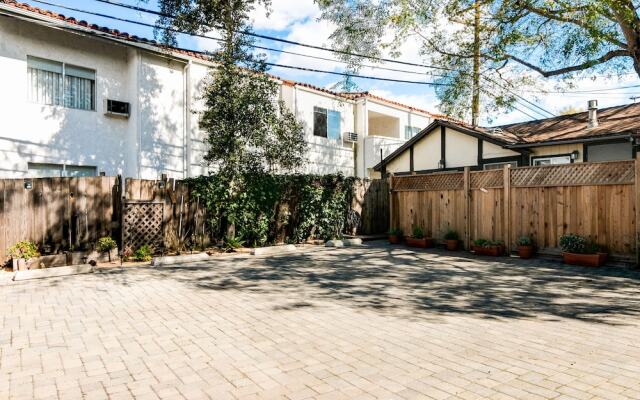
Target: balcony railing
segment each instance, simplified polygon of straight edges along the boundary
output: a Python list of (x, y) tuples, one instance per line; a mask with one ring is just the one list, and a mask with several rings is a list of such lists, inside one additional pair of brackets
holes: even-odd
[(381, 160), (381, 149), (382, 151), (382, 158), (385, 158), (407, 141), (404, 139), (395, 138), (380, 136), (368, 136), (364, 138), (364, 158), (365, 168), (371, 168), (378, 164)]

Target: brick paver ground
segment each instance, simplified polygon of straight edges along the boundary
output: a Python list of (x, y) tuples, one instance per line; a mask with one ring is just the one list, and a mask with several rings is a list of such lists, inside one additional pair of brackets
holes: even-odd
[(640, 273), (611, 269), (572, 268), (549, 262), (475, 258), (438, 251), (415, 251), (375, 243), (361, 248), (315, 250), (285, 257), (259, 258), (241, 257), (218, 259), (207, 264), (191, 264), (190, 268), (132, 268), (63, 278), (0, 285), (4, 301), (0, 314), (0, 399), (126, 399), (199, 399), (419, 399), (640, 399)]

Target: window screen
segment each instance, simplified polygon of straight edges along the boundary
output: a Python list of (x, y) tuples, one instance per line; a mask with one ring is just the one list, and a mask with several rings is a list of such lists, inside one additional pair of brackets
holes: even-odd
[(28, 97), (31, 102), (48, 105), (61, 105), (66, 107), (87, 110), (95, 110), (95, 71), (88, 69), (39, 58), (28, 56), (27, 60), (29, 84), (28, 89)]
[(314, 107), (314, 126), (313, 128), (314, 136), (327, 137), (327, 109), (322, 108), (318, 107)]

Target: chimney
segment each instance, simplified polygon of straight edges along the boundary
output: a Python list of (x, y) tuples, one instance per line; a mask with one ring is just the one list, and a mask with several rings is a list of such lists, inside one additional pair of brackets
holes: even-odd
[(598, 126), (597, 112), (598, 106), (598, 101), (596, 100), (589, 100), (588, 103), (588, 128), (594, 128)]

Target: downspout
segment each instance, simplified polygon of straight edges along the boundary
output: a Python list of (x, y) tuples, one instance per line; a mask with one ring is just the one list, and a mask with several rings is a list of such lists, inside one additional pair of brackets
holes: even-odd
[(365, 139), (369, 137), (368, 130), (368, 105), (367, 100), (368, 100), (365, 96), (363, 107), (364, 112), (363, 113), (364, 120), (363, 123), (364, 128), (363, 147), (363, 178), (367, 178), (368, 172), (366, 166), (366, 147), (364, 141)]
[(183, 93), (184, 97), (183, 105), (184, 103), (184, 121), (183, 125), (184, 129), (183, 138), (183, 176), (188, 178), (191, 177), (191, 154), (192, 150), (191, 135), (191, 68), (192, 62), (190, 59), (183, 69), (184, 87)]
[(136, 112), (137, 116), (136, 133), (137, 138), (136, 139), (137, 144), (136, 159), (136, 176), (139, 180), (141, 177), (141, 164), (142, 142), (142, 136), (141, 103), (141, 99), (140, 95), (141, 91), (142, 69), (142, 55), (140, 51), (137, 51), (137, 57), (138, 61), (137, 66), (136, 94), (137, 102), (137, 108)]

